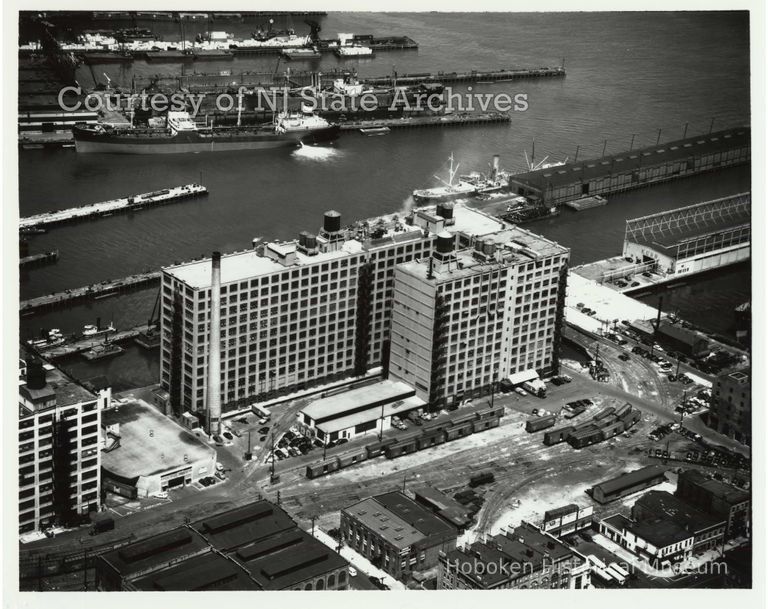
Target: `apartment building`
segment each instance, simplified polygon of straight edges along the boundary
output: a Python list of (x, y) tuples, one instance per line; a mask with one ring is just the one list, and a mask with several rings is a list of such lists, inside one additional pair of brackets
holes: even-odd
[(111, 398), (110, 388), (94, 394), (51, 365), (25, 355), (25, 370), (19, 385), (19, 533), (41, 530), (54, 524), (76, 524), (82, 519), (87, 520), (89, 512), (99, 510), (101, 477), (100, 437), (101, 411), (109, 405)]
[[(375, 366), (387, 366), (395, 265), (430, 256), (436, 233), (447, 231), (460, 244), (470, 244), (475, 236), (496, 232), (507, 227), (506, 223), (460, 205), (442, 204), (436, 207), (420, 209), (402, 217), (392, 214), (342, 227), (340, 214), (327, 211), (319, 234), (301, 233), (298, 240), (258, 244), (252, 249), (222, 256), (221, 263), (221, 362), (222, 382), (221, 397), (224, 410), (248, 405), (250, 402), (363, 372)], [(204, 410), (210, 311), (211, 259), (203, 259), (163, 268), (161, 332), (161, 385), (168, 393), (174, 414), (188, 410), (199, 413)]]
[(418, 396), (434, 405), (452, 405), (464, 399), (490, 393), (492, 384), (512, 374), (528, 371), (544, 374), (556, 371), (569, 251), (558, 244), (518, 227), (510, 228), (474, 239), (470, 248), (456, 250), (456, 241), (448, 231), (438, 234), (434, 254), (429, 258), (398, 265), (395, 276), (391, 337), (390, 377), (414, 386)]

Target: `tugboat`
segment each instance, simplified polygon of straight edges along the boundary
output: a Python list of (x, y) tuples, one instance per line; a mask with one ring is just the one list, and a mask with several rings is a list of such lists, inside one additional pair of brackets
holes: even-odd
[(315, 144), (335, 141), (340, 135), (339, 126), (303, 109), (301, 113), (280, 113), (272, 124), (242, 127), (199, 127), (187, 112), (167, 112), (166, 128), (131, 128), (125, 129), (113, 128), (103, 125), (77, 125), (73, 127), (76, 151), (80, 153), (157, 154), (173, 154), (195, 152), (207, 152), (295, 147), (302, 143)]
[(95, 345), (90, 349), (84, 352), (83, 353), (83, 357), (89, 361), (94, 361), (123, 354), (125, 349), (115, 344), (106, 343)]
[(453, 154), (449, 158), (450, 164), (448, 181), (444, 180), (438, 176), (433, 176), (437, 179), (442, 182), (445, 186), (428, 189), (416, 190), (411, 193), (415, 202), (422, 203), (440, 201), (446, 201), (469, 196), (476, 194), (478, 189), (477, 184), (470, 181), (467, 181), (463, 178), (454, 183), (454, 179), (458, 170), (459, 164), (454, 169), (454, 159)]
[(100, 325), (100, 319), (97, 319), (96, 325), (90, 324), (85, 325), (82, 333), (83, 337), (92, 337), (104, 334), (107, 334), (111, 332), (115, 332), (115, 328), (112, 322), (107, 327), (101, 328)]

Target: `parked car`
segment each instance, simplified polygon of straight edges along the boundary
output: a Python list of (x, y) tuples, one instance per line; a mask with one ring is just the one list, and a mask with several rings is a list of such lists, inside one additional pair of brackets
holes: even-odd
[(223, 471), (224, 467), (222, 463), (218, 462), (216, 462), (216, 466), (215, 466), (217, 471)]
[(623, 353), (618, 356), (618, 358), (621, 360), (627, 362), (625, 361), (629, 361), (630, 358), (628, 354), (624, 353)]
[(234, 436), (228, 431), (223, 431), (221, 435), (228, 441), (230, 441), (230, 442), (234, 440)]
[(260, 428), (259, 428), (258, 432), (263, 435), (269, 433), (270, 429), (270, 427), (268, 426), (264, 426)]
[(353, 577), (357, 576), (358, 572), (357, 572), (356, 568), (350, 565), (348, 568), (349, 575), (352, 577)]
[(224, 445), (224, 441), (222, 437), (217, 434), (214, 434), (212, 438), (214, 442), (217, 446), (222, 446)]
[(516, 387), (515, 390), (516, 393), (522, 396), (526, 396), (527, 394), (527, 392), (523, 389), (520, 387)]

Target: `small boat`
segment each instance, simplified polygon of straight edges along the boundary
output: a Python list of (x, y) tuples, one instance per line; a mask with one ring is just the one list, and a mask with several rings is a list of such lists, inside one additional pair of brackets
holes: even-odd
[(380, 136), (388, 134), (390, 132), (390, 128), (385, 126), (380, 127), (360, 128), (360, 133), (367, 136)]
[(316, 48), (298, 48), (294, 49), (284, 49), (282, 52), (282, 56), (290, 60), (299, 59), (313, 59), (322, 57), (321, 52)]
[(98, 321), (96, 325), (90, 324), (85, 325), (82, 333), (84, 337), (91, 337), (109, 333), (110, 332), (115, 332), (115, 327), (111, 322), (106, 328), (101, 328)]
[(101, 345), (96, 345), (83, 353), (83, 357), (89, 361), (94, 361), (123, 354), (125, 352), (124, 349), (117, 345), (113, 344), (99, 344)]

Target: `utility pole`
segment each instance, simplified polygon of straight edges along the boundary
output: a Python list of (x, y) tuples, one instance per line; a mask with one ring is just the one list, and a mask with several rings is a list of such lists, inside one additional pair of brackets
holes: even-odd
[(384, 409), (384, 404), (382, 403), (381, 409), (381, 413), (379, 429), (379, 440), (381, 443), (382, 439), (383, 433)]
[(276, 458), (275, 454), (274, 431), (274, 427), (271, 432), (271, 482), (274, 478), (275, 474), (275, 462)]
[(83, 587), (84, 591), (88, 591), (88, 585), (87, 572), (88, 574), (87, 565), (87, 547), (84, 551), (83, 562)]
[(315, 524), (316, 518), (314, 515), (311, 519), (312, 528), (311, 530), (311, 534), (314, 538), (315, 527)]
[(406, 482), (407, 474), (404, 474), (403, 483), (403, 487), (402, 492), (405, 493), (406, 486)]
[(679, 376), (680, 362), (681, 353), (680, 352), (676, 352), (677, 360), (676, 372), (675, 374), (676, 378)]

